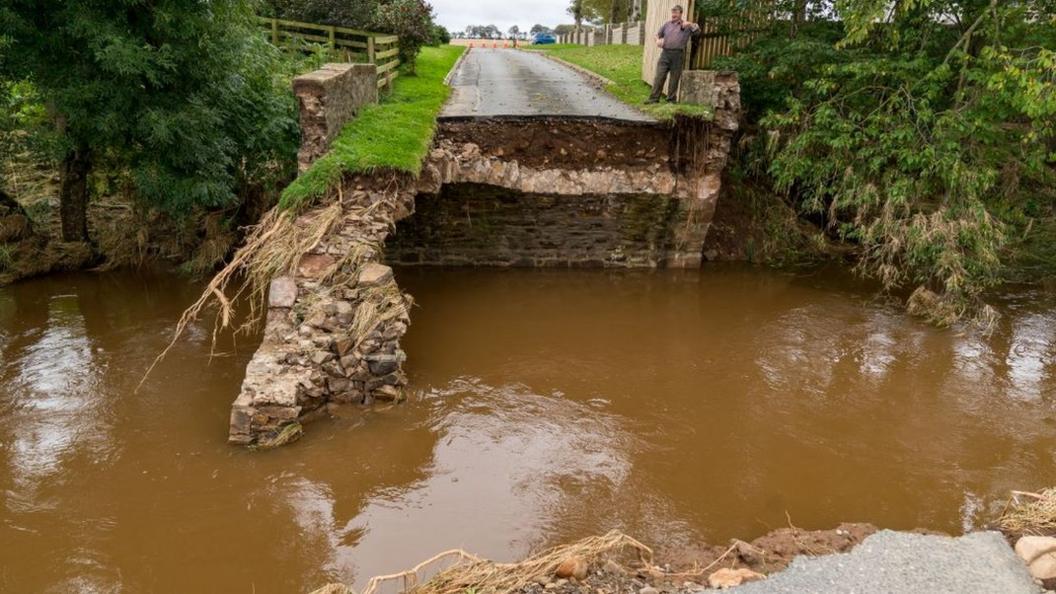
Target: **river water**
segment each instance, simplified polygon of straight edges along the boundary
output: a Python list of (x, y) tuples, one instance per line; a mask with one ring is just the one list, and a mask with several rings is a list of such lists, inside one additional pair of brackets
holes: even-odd
[(228, 410), (255, 342), (223, 340), (210, 356), (210, 324), (197, 325), (137, 393), (140, 375), (166, 343), (177, 316), (201, 288), (173, 275), (81, 274), (26, 282), (0, 291), (0, 592), (298, 592), (336, 580), (362, 585), (371, 575), (404, 569), (444, 549), (458, 547), (506, 561), (543, 546), (619, 528), (668, 552), (699, 542), (754, 537), (791, 522), (803, 528), (830, 528), (844, 520), (957, 532), (976, 525), (1013, 488), (1033, 489), (1056, 483), (1056, 310), (1051, 296), (1029, 289), (1000, 298), (1001, 319), (991, 336), (928, 328), (847, 275), (830, 270), (794, 274), (725, 266), (692, 273), (579, 271), (410, 269), (398, 271), (399, 280), (419, 301), (406, 342), (413, 395), (405, 405), (314, 423), (299, 443), (273, 452), (254, 453), (225, 444)]

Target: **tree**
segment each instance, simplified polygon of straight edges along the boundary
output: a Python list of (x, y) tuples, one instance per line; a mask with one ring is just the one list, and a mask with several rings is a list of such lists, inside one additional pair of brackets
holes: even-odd
[(577, 32), (581, 29), (584, 18), (584, 13), (585, 9), (584, 4), (584, 0), (572, 0), (567, 10), (568, 14), (573, 17), (575, 24), (575, 29)]
[(0, 29), (9, 41), (0, 56), (0, 80), (29, 81), (46, 101), (47, 113), (59, 140), (60, 213), (64, 241), (87, 241), (88, 179), (95, 165), (105, 162), (126, 173), (140, 197), (176, 212), (194, 206), (219, 207), (235, 202), (237, 185), (246, 179), (246, 167), (274, 158), (291, 162), (296, 146), (295, 106), (289, 96), (274, 92), (276, 51), (262, 40), (244, 3), (239, 0), (214, 0), (210, 2), (99, 2), (92, 0), (8, 0), (0, 11)]
[[(777, 13), (797, 16), (783, 21), (771, 21), (766, 32), (746, 34), (744, 51), (713, 66), (739, 71), (751, 129), (759, 131), (753, 171), (762, 171), (794, 208), (821, 223), (827, 236), (859, 248), (858, 270), (883, 282), (886, 287), (916, 289), (910, 304), (935, 321), (946, 323), (978, 310), (984, 291), (1002, 280), (1021, 253), (1049, 249), (1025, 243), (1045, 226), (1037, 243), (1045, 243), (1056, 222), (1056, 7), (1049, 1), (949, 0), (808, 2), (781, 0)], [(701, 3), (737, 36), (746, 15), (729, 0)]]
[(508, 34), (511, 39), (517, 39), (520, 34), (519, 26), (516, 25), (509, 27)]
[(445, 45), (450, 43), (452, 37), (450, 32), (444, 27), (438, 24), (433, 26), (431, 45)]
[(406, 64), (411, 73), (415, 72), (416, 59), (421, 47), (431, 41), (433, 35), (434, 19), (432, 6), (423, 0), (386, 0), (377, 7), (374, 23), (376, 28), (399, 36), (399, 53), (401, 61)]
[(534, 35), (544, 33), (551, 33), (552, 31), (551, 29), (543, 25), (539, 24), (536, 24), (531, 27), (529, 34)]
[(341, 26), (358, 29), (369, 29), (374, 23), (374, 17), (381, 0), (264, 0), (261, 6), (262, 15), (304, 22)]

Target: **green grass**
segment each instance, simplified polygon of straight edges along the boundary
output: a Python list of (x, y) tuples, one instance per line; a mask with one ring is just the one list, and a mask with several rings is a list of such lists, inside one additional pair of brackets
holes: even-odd
[(399, 171), (417, 175), (428, 152), (436, 129), (436, 118), (451, 91), (443, 81), (465, 48), (456, 46), (424, 47), (417, 60), (417, 72), (414, 76), (403, 72), (395, 80), (392, 91), (377, 104), (365, 107), (356, 118), (345, 126), (328, 153), (317, 160), (282, 193), (279, 205), (284, 208), (304, 207), (324, 195), (346, 175), (368, 172), (381, 169)]
[(644, 105), (652, 90), (641, 78), (643, 51), (643, 46), (617, 45), (586, 47), (578, 45), (559, 44), (534, 48), (530, 51), (539, 51), (585, 68), (614, 82), (605, 89), (622, 101), (633, 106), (659, 120), (668, 120), (677, 115), (690, 115), (710, 118), (714, 115), (710, 106), (671, 104), (663, 103), (651, 105)]

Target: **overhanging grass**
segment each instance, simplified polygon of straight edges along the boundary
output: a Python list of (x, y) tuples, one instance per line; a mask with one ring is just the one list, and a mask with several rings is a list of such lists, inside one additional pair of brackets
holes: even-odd
[(625, 45), (613, 45), (589, 47), (579, 45), (560, 44), (556, 45), (532, 47), (531, 51), (540, 51), (585, 68), (614, 82), (605, 88), (619, 99), (660, 120), (668, 120), (677, 114), (711, 118), (713, 114), (711, 106), (671, 104), (664, 103), (645, 105), (652, 89), (641, 79), (642, 62), (644, 50), (643, 46)]
[(366, 106), (355, 119), (345, 126), (328, 151), (281, 193), (280, 204), (281, 208), (296, 208), (324, 196), (344, 175), (369, 172), (378, 169), (388, 169), (417, 175), (430, 147), (436, 127), (436, 118), (451, 90), (444, 83), (444, 79), (465, 48), (457, 46), (423, 47), (417, 61), (417, 75), (410, 75), (403, 71), (395, 81), (391, 93), (382, 97), (380, 104)]

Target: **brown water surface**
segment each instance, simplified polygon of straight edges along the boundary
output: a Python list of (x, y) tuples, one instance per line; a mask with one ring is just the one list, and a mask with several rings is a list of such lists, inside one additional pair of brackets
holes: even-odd
[(1056, 484), (1056, 311), (1050, 296), (1027, 290), (1000, 299), (1001, 320), (992, 336), (933, 329), (909, 318), (853, 280), (832, 270), (798, 275), (735, 266), (694, 273), (614, 273), (599, 271), (400, 270), (399, 279), (419, 300), (406, 342), (413, 395), (403, 406), (314, 423), (300, 443), (274, 452), (254, 453), (225, 444), (228, 409), (255, 343), (224, 344), (210, 360), (210, 324), (197, 325), (137, 394), (135, 385), (200, 287), (173, 276), (75, 275), (28, 282), (0, 291), (0, 592), (298, 592), (336, 579), (361, 585), (370, 575), (403, 569), (445, 548), (458, 547), (510, 560), (535, 548), (618, 528), (669, 551), (697, 542), (755, 537), (788, 521), (805, 528), (827, 528), (843, 521), (866, 521), (893, 528), (922, 527), (953, 532), (974, 526), (1012, 489)]

